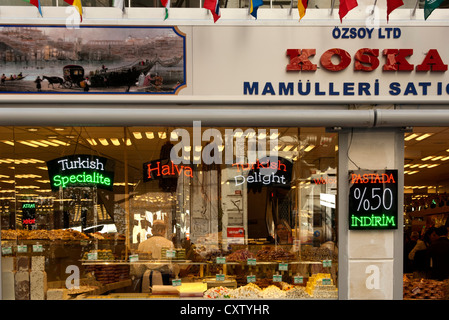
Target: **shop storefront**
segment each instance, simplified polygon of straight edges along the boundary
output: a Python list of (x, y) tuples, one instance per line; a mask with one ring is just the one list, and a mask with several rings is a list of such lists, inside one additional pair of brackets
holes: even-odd
[[(26, 23), (18, 24), (13, 17), (0, 17), (1, 73), (5, 75), (0, 87), (0, 126), (1, 300), (186, 299), (355, 300), (445, 299), (444, 280), (428, 278), (406, 266), (404, 234), (446, 224), (445, 197), (445, 126), (449, 126), (447, 65), (449, 52), (443, 40), (447, 26), (444, 12), (436, 14), (437, 22), (411, 21), (409, 9), (398, 10), (388, 23), (381, 17), (377, 26), (368, 24), (361, 10), (346, 25), (323, 8), (309, 11), (317, 18), (297, 22), (297, 13), (260, 11), (259, 20), (244, 19), (247, 10), (225, 11), (222, 22), (213, 24), (210, 14), (200, 9), (189, 11), (189, 18), (157, 20), (158, 9), (130, 9), (124, 15), (115, 8), (88, 8), (79, 26), (67, 25), (61, 8), (54, 8), (54, 19), (36, 18), (25, 9)], [(436, 142), (426, 147), (432, 136)], [(150, 13), (151, 20), (141, 20)], [(173, 9), (172, 18), (180, 13)]]

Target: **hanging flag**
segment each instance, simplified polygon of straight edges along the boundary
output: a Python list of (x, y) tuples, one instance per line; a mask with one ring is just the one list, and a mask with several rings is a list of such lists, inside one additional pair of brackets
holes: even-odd
[(387, 0), (387, 23), (389, 20), (389, 15), (392, 11), (401, 6), (404, 5), (403, 1), (401, 0)]
[(298, 0), (298, 8), (300, 20), (304, 17), (308, 4), (308, 0)]
[(24, 1), (33, 5), (37, 7), (39, 12), (41, 15), (42, 16), (43, 16), (42, 13), (40, 2), (40, 0), (24, 0)]
[(219, 0), (205, 0), (204, 3), (203, 8), (210, 10), (213, 16), (214, 22), (215, 23), (221, 16), (220, 8), (219, 4)]
[(166, 20), (168, 17), (168, 13), (170, 6), (170, 0), (161, 0), (162, 5), (165, 7), (165, 16), (164, 20)]
[(257, 19), (257, 11), (259, 7), (263, 5), (263, 0), (250, 0), (250, 9), (249, 11), (251, 15)]
[(70, 5), (72, 5), (76, 8), (80, 15), (81, 20), (82, 22), (82, 9), (81, 0), (63, 0)]
[(125, 4), (124, 0), (114, 0), (113, 3), (113, 7), (121, 9), (124, 13), (125, 9)]
[(351, 10), (358, 6), (357, 0), (340, 0), (339, 10), (339, 14), (341, 22), (342, 22), (343, 17)]
[(443, 1), (444, 0), (427, 0), (425, 1), (424, 10), (424, 17), (426, 21), (427, 19), (433, 11), (439, 7)]

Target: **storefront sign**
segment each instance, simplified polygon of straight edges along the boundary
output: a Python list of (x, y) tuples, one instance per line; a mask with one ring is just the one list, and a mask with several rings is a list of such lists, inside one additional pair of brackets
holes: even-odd
[(397, 170), (364, 170), (360, 171), (349, 171), (349, 229), (353, 230), (366, 229), (398, 229), (398, 210), (397, 206), (398, 176)]
[(36, 203), (22, 203), (22, 223), (24, 228), (27, 229), (31, 229), (31, 226), (35, 225), (36, 211)]
[(52, 190), (57, 192), (59, 188), (76, 187), (91, 187), (95, 186), (102, 189), (111, 190), (113, 189), (114, 176), (114, 161), (106, 158), (92, 155), (72, 155), (52, 160), (47, 162), (48, 173)]
[(276, 157), (273, 161), (273, 157), (267, 157), (256, 161), (254, 164), (232, 164), (232, 166), (237, 168), (237, 172), (242, 174), (234, 176), (235, 186), (238, 186), (247, 183), (249, 188), (256, 188), (264, 186), (281, 187), (285, 187), (289, 188), (290, 186), (292, 171), (292, 163), (288, 160), (284, 158)]
[(145, 182), (160, 178), (176, 178), (181, 175), (188, 177), (193, 178), (193, 172), (191, 167), (186, 165), (180, 164), (176, 164), (172, 161), (168, 159), (164, 159), (160, 160), (156, 160), (144, 163), (143, 166), (143, 181)]

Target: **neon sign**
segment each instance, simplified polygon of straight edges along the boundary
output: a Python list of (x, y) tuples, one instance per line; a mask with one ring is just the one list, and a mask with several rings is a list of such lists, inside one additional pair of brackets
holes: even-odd
[(36, 220), (35, 221), (36, 211), (36, 204), (34, 203), (22, 203), (22, 224), (25, 229), (31, 229), (33, 224), (35, 224)]
[(59, 188), (76, 187), (91, 187), (95, 186), (102, 189), (111, 190), (113, 189), (114, 176), (114, 161), (106, 158), (92, 155), (73, 155), (55, 159), (47, 162), (47, 166), (52, 190), (56, 192)]
[(349, 173), (349, 229), (355, 230), (362, 229), (398, 229), (397, 188), (397, 170), (376, 170), (372, 171), (366, 170), (361, 171), (353, 171)]
[(173, 161), (166, 159), (162, 160), (156, 160), (148, 162), (143, 164), (143, 179), (145, 182), (159, 178), (176, 178), (182, 174), (187, 177), (193, 178), (193, 172), (191, 167), (186, 165), (181, 165), (175, 164)]

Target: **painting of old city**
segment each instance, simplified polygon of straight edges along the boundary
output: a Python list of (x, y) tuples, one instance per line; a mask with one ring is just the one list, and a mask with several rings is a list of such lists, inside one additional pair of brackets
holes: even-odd
[(0, 93), (117, 93), (176, 94), (185, 86), (185, 36), (174, 27), (125, 27), (85, 26), (77, 28), (68, 28), (64, 26), (10, 26), (0, 26)]

